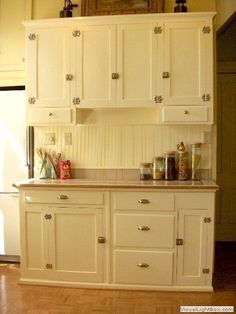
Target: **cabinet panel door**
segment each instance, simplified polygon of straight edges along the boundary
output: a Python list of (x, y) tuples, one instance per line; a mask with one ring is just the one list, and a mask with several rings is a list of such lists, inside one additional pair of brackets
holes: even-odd
[(103, 236), (102, 219), (102, 209), (62, 208), (55, 209), (52, 209), (52, 223), (50, 227), (51, 233), (51, 256), (50, 256), (53, 266), (53, 270), (49, 276), (52, 276), (51, 279), (75, 281), (101, 282), (103, 277), (103, 262), (102, 257), (105, 244), (98, 243), (98, 237)]
[(206, 266), (207, 262), (207, 223), (204, 223), (204, 217), (207, 217), (208, 213), (208, 210), (180, 209), (179, 212), (178, 238), (183, 239), (183, 245), (178, 246), (177, 253), (178, 256), (177, 261), (177, 284), (182, 285), (206, 285), (206, 276), (203, 272), (203, 270)]
[(47, 222), (44, 216), (44, 207), (41, 205), (30, 205), (25, 208), (26, 209), (21, 211), (20, 222), (21, 220), (21, 278), (28, 277), (45, 279), (47, 275), (46, 264), (48, 259), (47, 252), (48, 241)]
[(154, 30), (156, 25), (154, 24), (129, 24), (125, 25), (117, 25), (117, 70), (119, 77), (117, 80), (117, 101), (119, 106), (156, 106), (153, 100), (157, 92), (157, 43), (159, 34), (155, 34)]
[(80, 36), (74, 37), (73, 40), (73, 67), (76, 71), (76, 80), (73, 85), (73, 97), (79, 97), (80, 100), (79, 107), (105, 107), (114, 106), (116, 102), (115, 96), (116, 90), (116, 81), (112, 79), (112, 73), (116, 73), (116, 27), (113, 25), (109, 25), (103, 26), (98, 25), (94, 26), (88, 26), (78, 27), (80, 31)]
[(70, 94), (69, 96), (71, 81), (66, 79), (66, 75), (71, 74), (69, 53), (70, 51), (70, 39), (72, 35), (69, 28), (65, 27), (54, 27), (52, 28), (42, 28), (35, 30), (28, 30), (26, 35), (27, 45), (27, 65), (26, 74), (27, 80), (26, 84), (27, 88), (27, 98), (33, 98), (32, 107), (66, 107), (70, 106)]
[(202, 97), (205, 92), (206, 94), (207, 74), (207, 61), (206, 40), (210, 38), (208, 34), (204, 34), (202, 30), (206, 23), (192, 22), (179, 22), (177, 23), (166, 23), (165, 26), (164, 61), (164, 66), (163, 71), (169, 73), (169, 77), (163, 78), (164, 92), (164, 105), (203, 105), (204, 103)]

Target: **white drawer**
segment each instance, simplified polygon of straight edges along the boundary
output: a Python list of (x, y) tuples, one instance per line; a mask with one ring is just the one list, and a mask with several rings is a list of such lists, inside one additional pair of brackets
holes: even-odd
[(184, 122), (208, 122), (209, 119), (208, 114), (208, 108), (205, 106), (201, 106), (195, 107), (191, 106), (182, 106), (184, 107), (176, 106), (177, 107), (172, 106), (170, 107), (164, 107), (162, 110), (162, 118), (163, 122)]
[(104, 202), (104, 196), (103, 192), (93, 191), (77, 191), (55, 190), (51, 191), (47, 190), (43, 190), (39, 191), (25, 191), (24, 194), (24, 199), (25, 203), (42, 203), (65, 204), (78, 204), (85, 205), (83, 204), (98, 205), (102, 205)]
[(120, 251), (115, 251), (114, 262), (114, 280), (116, 283), (133, 284), (156, 285), (172, 285), (173, 269), (173, 252), (151, 252), (129, 251)]
[(136, 247), (145, 248), (173, 248), (174, 242), (174, 215), (146, 215), (118, 214), (114, 214), (114, 241), (116, 246)]
[(158, 192), (114, 192), (112, 195), (113, 209), (116, 210), (143, 210), (174, 211), (174, 193)]
[(70, 108), (57, 109), (53, 108), (49, 108), (43, 109), (45, 108), (39, 109), (30, 109), (30, 115), (29, 119), (31, 124), (46, 124), (71, 123), (72, 121), (72, 113)]

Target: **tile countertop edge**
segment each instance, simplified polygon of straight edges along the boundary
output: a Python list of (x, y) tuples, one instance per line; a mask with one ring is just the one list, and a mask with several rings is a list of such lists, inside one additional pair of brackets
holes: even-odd
[(211, 180), (189, 181), (176, 181), (178, 180), (170, 181), (151, 181), (126, 181), (104, 180), (97, 180), (75, 179), (64, 180), (56, 179), (58, 180), (42, 179), (28, 179), (28, 180), (17, 182), (12, 185), (17, 189), (26, 188), (34, 188), (38, 187), (43, 188), (89, 188), (114, 188), (118, 189), (121, 188), (127, 188), (156, 189), (191, 189), (212, 190), (216, 191), (220, 188), (215, 182)]

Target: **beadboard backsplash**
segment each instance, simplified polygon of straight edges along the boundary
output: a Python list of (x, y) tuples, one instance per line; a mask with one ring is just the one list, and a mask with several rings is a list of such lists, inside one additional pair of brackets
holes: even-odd
[[(61, 152), (63, 160), (70, 160), (73, 168), (108, 169), (135, 169), (139, 168), (141, 162), (146, 162), (151, 161), (154, 156), (162, 156), (165, 151), (172, 150), (176, 150), (176, 145), (183, 141), (190, 153), (190, 144), (196, 142), (203, 142), (204, 136), (204, 132), (211, 132), (211, 126), (158, 126), (154, 125), (142, 126), (137, 125), (123, 126), (101, 125), (93, 126), (95, 125), (77, 126), (68, 127), (57, 126), (47, 127), (35, 127), (35, 148), (41, 147), (51, 151)], [(211, 144), (203, 144), (202, 157), (202, 169), (211, 169)], [(48, 133), (55, 133), (55, 145), (46, 145), (46, 138)], [(71, 133), (72, 145), (65, 145), (65, 133)]]

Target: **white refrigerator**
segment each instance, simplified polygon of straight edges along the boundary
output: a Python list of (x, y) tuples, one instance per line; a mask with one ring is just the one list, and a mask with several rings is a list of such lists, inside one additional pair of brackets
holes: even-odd
[(25, 90), (0, 90), (0, 260), (5, 261), (9, 259), (17, 260), (20, 255), (19, 207), (18, 190), (11, 185), (15, 182), (23, 180), (28, 178), (28, 169), (26, 151), (26, 137), (25, 114)]

